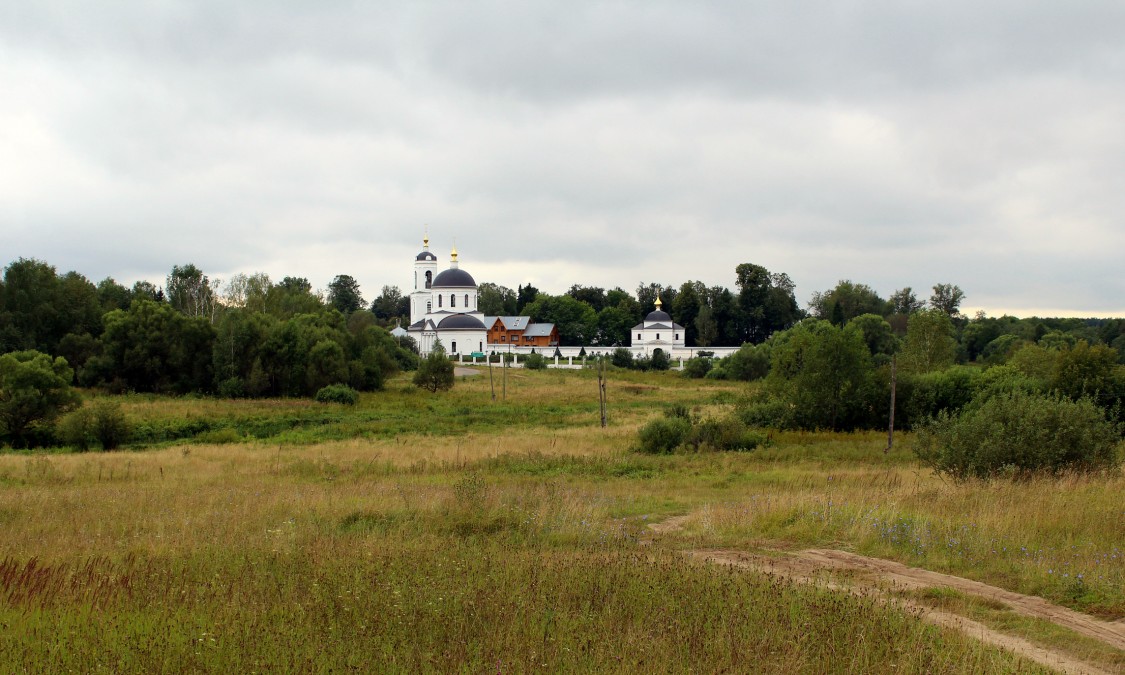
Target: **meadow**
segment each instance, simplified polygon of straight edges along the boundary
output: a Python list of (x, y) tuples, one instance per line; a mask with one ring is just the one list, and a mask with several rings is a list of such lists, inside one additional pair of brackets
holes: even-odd
[[(129, 395), (118, 397), (140, 440), (118, 453), (0, 453), (0, 662), (12, 671), (143, 672), (279, 671), (478, 672), (576, 671), (1038, 672), (1039, 664), (921, 620), (910, 608), (822, 584), (805, 584), (761, 572), (699, 564), (685, 550), (734, 549), (770, 556), (812, 547), (843, 549), (978, 580), (1113, 621), (1125, 616), (1125, 480), (1120, 473), (984, 483), (945, 481), (915, 461), (905, 435), (885, 454), (886, 434), (772, 433), (768, 446), (749, 452), (650, 456), (633, 452), (638, 428), (670, 404), (686, 405), (704, 415), (720, 415), (749, 395), (747, 384), (679, 378), (675, 373), (611, 373), (608, 428), (599, 426), (596, 381), (591, 372), (565, 371), (494, 373), (495, 401), (487, 371), (437, 395), (417, 390), (403, 376), (351, 407), (297, 400), (238, 401)], [(1125, 669), (1125, 653), (955, 597), (923, 595), (1044, 645), (1058, 646), (1108, 672)], [(677, 516), (683, 527), (654, 536), (650, 525)]]

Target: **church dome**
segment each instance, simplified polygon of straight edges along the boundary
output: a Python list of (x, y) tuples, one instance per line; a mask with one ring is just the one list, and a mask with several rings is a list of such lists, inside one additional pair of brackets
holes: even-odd
[(649, 313), (645, 318), (645, 322), (671, 322), (672, 320), (671, 316), (662, 310), (662, 302), (658, 296), (655, 302), (655, 310)]
[(437, 259), (433, 253), (428, 250), (423, 250), (422, 252), (418, 253), (416, 257), (416, 261), (436, 261)]
[(432, 283), (432, 288), (476, 288), (476, 283), (472, 276), (467, 272), (458, 268), (450, 268), (438, 274), (434, 279)]
[(441, 320), (437, 326), (438, 330), (463, 329), (467, 329), (486, 330), (486, 328), (480, 320), (470, 315), (458, 313), (448, 316)]

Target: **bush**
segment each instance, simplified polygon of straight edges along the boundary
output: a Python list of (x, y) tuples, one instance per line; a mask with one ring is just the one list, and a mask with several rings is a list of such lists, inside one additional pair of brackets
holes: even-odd
[(738, 414), (743, 423), (751, 427), (767, 427), (777, 429), (792, 429), (797, 427), (796, 418), (796, 407), (787, 401), (774, 397), (764, 397), (747, 406), (740, 409)]
[(621, 347), (614, 350), (611, 357), (610, 364), (619, 368), (632, 368), (634, 359), (632, 351), (626, 348)]
[(650, 369), (656, 371), (665, 371), (669, 369), (671, 364), (671, 360), (669, 356), (664, 350), (657, 348), (653, 352), (649, 362)]
[(739, 418), (731, 416), (726, 418), (704, 420), (695, 425), (685, 443), (698, 450), (732, 451), (745, 451), (752, 450), (766, 443), (766, 437), (759, 432), (748, 428)]
[(340, 384), (333, 384), (324, 387), (317, 391), (315, 398), (316, 401), (322, 403), (335, 403), (347, 405), (355, 405), (358, 401), (359, 395), (356, 390), (346, 385)]
[(523, 363), (525, 369), (534, 370), (545, 370), (548, 366), (548, 362), (547, 358), (540, 354), (536, 353), (531, 353), (524, 359)]
[(698, 379), (706, 377), (711, 370), (712, 366), (712, 361), (708, 358), (696, 357), (685, 362), (682, 372), (683, 377), (691, 379)]
[(770, 346), (767, 342), (757, 346), (745, 342), (738, 351), (722, 359), (721, 364), (725, 373), (725, 379), (744, 381), (753, 381), (766, 377), (770, 369)]
[(93, 417), (91, 409), (87, 407), (82, 407), (62, 417), (56, 425), (56, 434), (58, 438), (64, 445), (69, 446), (81, 452), (85, 452), (89, 450), (94, 441), (92, 430), (93, 424)]
[(988, 478), (1002, 472), (1046, 472), (1054, 474), (1067, 470), (1092, 471), (1121, 464), (1116, 449), (1120, 439), (1120, 427), (1106, 419), (1105, 412), (1088, 399), (1073, 401), (1060, 397), (1032, 394), (1019, 390), (996, 395), (977, 406), (971, 406), (959, 415), (944, 413), (920, 428), (913, 448), (918, 457), (939, 472), (959, 478), (975, 477)]
[(234, 399), (246, 397), (246, 389), (245, 382), (239, 377), (235, 376), (226, 379), (219, 383), (218, 392), (220, 397)]
[(421, 361), (412, 381), (414, 385), (434, 393), (451, 389), (455, 381), (454, 372), (455, 365), (450, 361), (440, 343), (436, 342), (433, 349), (425, 359)]
[(104, 450), (115, 450), (128, 441), (132, 432), (132, 426), (122, 411), (118, 403), (109, 401), (101, 401), (90, 407), (83, 407), (69, 414), (60, 420), (57, 429), (58, 438), (66, 445), (70, 446), (81, 452), (88, 451), (96, 442)]
[(639, 431), (639, 452), (651, 454), (671, 454), (681, 445), (691, 432), (692, 426), (690, 421), (681, 417), (659, 417), (645, 424)]
[(114, 450), (118, 448), (129, 440), (132, 432), (132, 426), (121, 409), (119, 403), (108, 401), (100, 401), (93, 406), (93, 433), (95, 438), (101, 445), (103, 450)]

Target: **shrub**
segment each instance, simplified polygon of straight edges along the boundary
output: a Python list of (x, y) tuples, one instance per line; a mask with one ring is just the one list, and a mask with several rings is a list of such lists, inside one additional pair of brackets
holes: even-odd
[(1120, 438), (1120, 427), (1106, 419), (1105, 412), (1088, 399), (1073, 401), (1060, 397), (1017, 391), (996, 395), (977, 406), (971, 406), (959, 415), (944, 413), (920, 428), (913, 448), (918, 457), (939, 472), (962, 478), (972, 477), (987, 478), (1002, 472), (1041, 472), (1058, 473), (1065, 470), (1089, 471), (1114, 466), (1121, 462), (1115, 450)]
[(614, 350), (612, 354), (610, 364), (619, 368), (632, 368), (634, 359), (632, 351), (626, 348), (621, 347)]
[(738, 411), (739, 418), (747, 425), (753, 427), (767, 427), (777, 429), (792, 429), (797, 427), (795, 405), (776, 397), (763, 397)]
[(770, 368), (770, 346), (767, 342), (757, 346), (745, 342), (738, 351), (722, 359), (721, 363), (726, 375), (725, 379), (744, 381), (752, 381), (760, 379), (768, 375)]
[(639, 452), (651, 454), (671, 454), (681, 445), (691, 432), (692, 426), (690, 421), (681, 417), (665, 417), (655, 418), (643, 426), (639, 432)]
[(534, 370), (545, 370), (548, 366), (548, 359), (541, 354), (535, 353), (531, 353), (523, 361), (525, 369)]
[(691, 433), (685, 443), (698, 450), (735, 451), (748, 451), (765, 444), (766, 440), (765, 436), (757, 431), (749, 429), (743, 421), (736, 417), (732, 416), (724, 418), (704, 420), (693, 426)]
[(69, 414), (60, 420), (57, 429), (58, 438), (66, 445), (70, 446), (81, 452), (88, 451), (96, 442), (104, 450), (115, 450), (128, 441), (132, 432), (132, 427), (118, 403), (110, 401), (101, 401), (89, 407), (83, 407)]
[(691, 379), (698, 379), (706, 377), (711, 370), (712, 366), (712, 361), (708, 358), (696, 357), (685, 362), (682, 372), (683, 377)]
[(436, 342), (433, 349), (426, 358), (420, 364), (413, 378), (414, 385), (434, 393), (452, 388), (455, 380), (454, 373), (454, 365), (447, 356), (440, 342)]
[(93, 415), (91, 409), (87, 407), (82, 407), (62, 417), (57, 424), (56, 431), (59, 440), (65, 445), (72, 447), (80, 452), (84, 452), (89, 450), (94, 440), (92, 431), (93, 423)]
[(346, 385), (340, 384), (333, 384), (324, 387), (317, 391), (315, 398), (316, 401), (322, 403), (335, 403), (347, 405), (355, 405), (358, 401), (359, 395), (356, 390)]
[(657, 348), (653, 352), (649, 362), (650, 369), (656, 371), (664, 371), (669, 369), (671, 364), (670, 358), (664, 350)]
[(132, 426), (118, 403), (110, 401), (100, 401), (93, 406), (93, 434), (95, 438), (101, 445), (103, 450), (115, 450), (128, 441), (132, 433)]
[(235, 376), (226, 379), (219, 383), (218, 392), (220, 397), (233, 399), (246, 397), (246, 389), (245, 382), (239, 377)]

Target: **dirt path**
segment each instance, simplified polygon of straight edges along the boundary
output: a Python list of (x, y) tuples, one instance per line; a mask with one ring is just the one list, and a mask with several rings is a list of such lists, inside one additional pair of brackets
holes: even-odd
[[(929, 623), (960, 631), (985, 643), (1005, 649), (1041, 664), (1068, 673), (1099, 674), (1111, 672), (1063, 653), (1041, 647), (1021, 638), (1001, 633), (967, 617), (890, 594), (891, 590), (914, 590), (932, 588), (948, 588), (965, 595), (1001, 603), (1020, 615), (1046, 620), (1125, 651), (1125, 623), (1104, 621), (1051, 603), (1039, 597), (1025, 595), (959, 577), (907, 566), (893, 561), (863, 556), (839, 550), (811, 549), (797, 552), (778, 552), (774, 555), (760, 555), (734, 550), (693, 550), (685, 552), (696, 560), (756, 570), (801, 582), (818, 583), (829, 588), (880, 598), (882, 602), (894, 603), (910, 610)], [(681, 530), (690, 516), (673, 517), (649, 526), (654, 537)]]

